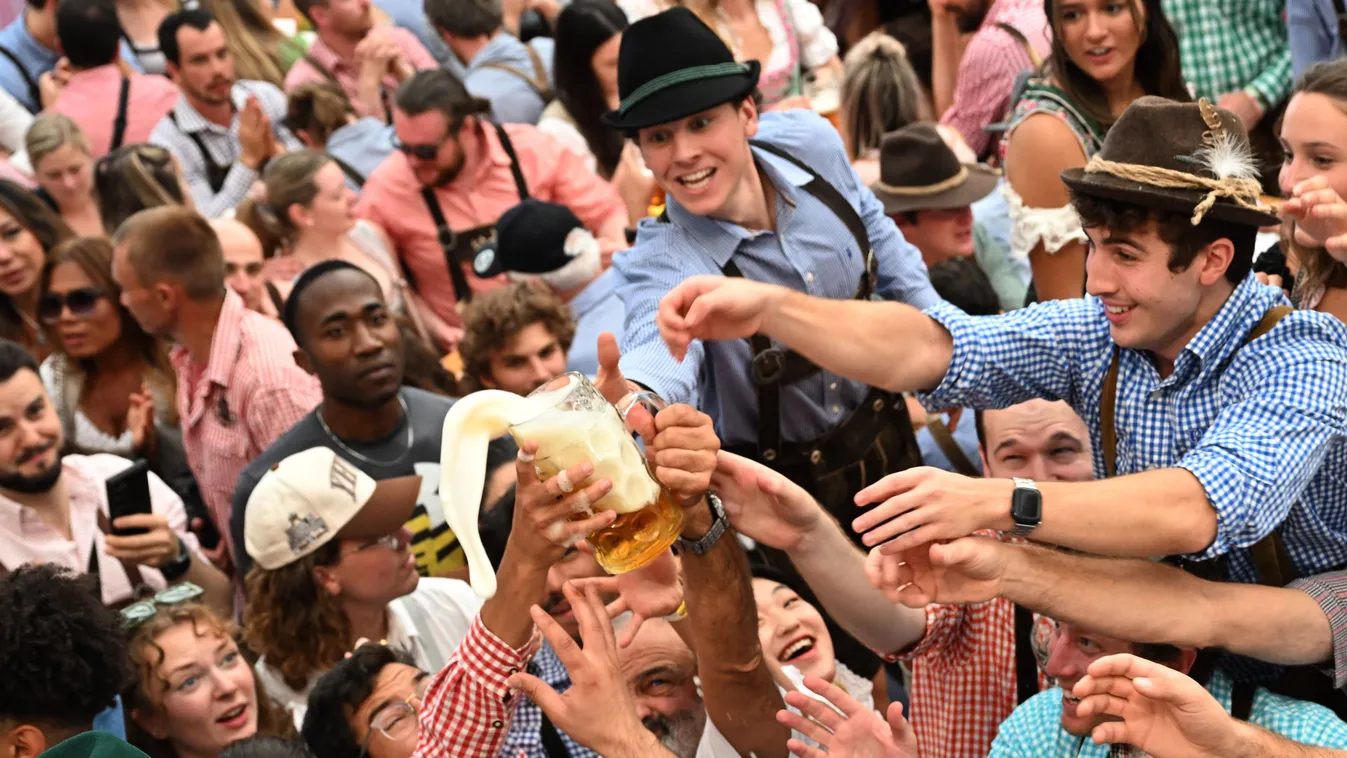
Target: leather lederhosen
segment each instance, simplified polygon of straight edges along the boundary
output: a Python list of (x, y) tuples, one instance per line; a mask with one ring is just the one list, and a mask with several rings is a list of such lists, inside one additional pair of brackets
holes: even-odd
[(208, 183), (214, 193), (218, 193), (223, 186), (231, 169), (231, 165), (220, 165), (207, 148), (199, 133), (183, 131), (174, 111), (169, 111), (168, 116), (180, 132), (192, 140), (201, 154), (206, 173)]
[[(782, 387), (811, 377), (821, 369), (795, 351), (775, 347), (764, 334), (748, 338), (753, 357), (749, 370), (756, 388), (758, 411), (757, 443), (725, 446), (727, 450), (761, 462), (808, 490), (840, 524), (858, 547), (861, 539), (849, 526), (859, 512), (853, 501), (856, 492), (889, 474), (921, 464), (920, 453), (903, 397), (874, 387), (845, 420), (821, 438), (805, 443), (786, 443), (781, 437)], [(859, 247), (864, 266), (854, 300), (870, 300), (874, 292), (875, 264), (868, 233), (861, 217), (841, 193), (809, 166), (771, 144), (754, 140), (750, 144), (787, 161), (808, 173), (813, 178), (802, 188), (829, 208), (847, 227)], [(847, 634), (824, 613), (840, 661), (867, 679), (877, 672), (881, 662), (873, 652)], [(796, 579), (800, 576), (783, 552), (759, 546), (753, 559), (766, 563)], [(742, 277), (742, 273), (731, 259), (722, 269), (727, 276)]]
[[(1340, 718), (1347, 719), (1347, 694), (1334, 688), (1331, 680), (1314, 667), (1287, 667), (1276, 681), (1262, 683), (1270, 690), (1291, 697), (1321, 704), (1335, 711)], [(1248, 549), (1261, 585), (1283, 587), (1298, 578), (1298, 572), (1286, 549), (1280, 526)], [(1101, 439), (1106, 475), (1112, 477), (1117, 475), (1116, 401), (1120, 367), (1120, 349), (1115, 346), (1102, 391), (1100, 413)], [(1182, 568), (1211, 581), (1228, 581), (1227, 556), (1204, 562), (1180, 562)], [(1270, 332), (1293, 308), (1283, 305), (1270, 308), (1241, 344), (1247, 345)], [(1237, 706), (1247, 707), (1252, 697), (1254, 684), (1236, 681), (1234, 696)]]
[[(433, 188), (425, 187), (422, 191), (422, 197), (437, 228), (438, 241), (443, 251), (458, 303), (467, 303), (471, 298), (472, 294), (463, 265), (470, 265), (478, 252), (487, 244), (494, 244), (496, 233), (495, 222), (456, 233), (450, 228), (445, 218)], [(490, 124), (495, 130), (501, 145), (511, 162), (511, 170), (516, 186), (520, 202), (529, 198), (529, 191), (516, 153), (506, 131), (499, 124)], [(408, 270), (408, 279), (415, 289), (415, 283)]]

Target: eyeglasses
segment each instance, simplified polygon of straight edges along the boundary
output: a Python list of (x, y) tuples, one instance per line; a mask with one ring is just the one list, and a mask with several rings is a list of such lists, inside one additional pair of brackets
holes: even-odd
[(367, 755), (370, 741), (376, 732), (393, 741), (403, 741), (412, 736), (418, 727), (418, 708), (411, 702), (414, 698), (418, 703), (423, 701), (431, 679), (427, 674), (416, 681), (414, 693), (402, 701), (385, 706), (378, 710), (370, 721), (368, 734), (361, 746), (360, 757)]
[(410, 145), (395, 136), (393, 142), (395, 149), (409, 156), (425, 161), (430, 161), (436, 158), (442, 146), (453, 137), (452, 131), (435, 143), (429, 144)]
[(264, 265), (260, 260), (241, 265), (237, 263), (226, 263), (226, 276), (235, 276), (241, 269), (248, 277), (255, 277), (261, 275)]
[(343, 556), (353, 555), (376, 547), (381, 546), (395, 552), (400, 550), (408, 544), (404, 537), (403, 533), (401, 531), (389, 534), (363, 544), (356, 548), (343, 554)]
[(204, 591), (201, 587), (189, 582), (184, 582), (168, 588), (156, 594), (150, 599), (134, 603), (123, 608), (121, 612), (124, 627), (130, 631), (156, 616), (158, 606), (172, 606), (185, 604), (203, 595)]
[(59, 293), (49, 292), (40, 296), (37, 307), (37, 316), (43, 323), (54, 324), (60, 319), (64, 310), (68, 307), (72, 315), (78, 318), (86, 318), (93, 314), (99, 300), (107, 294), (102, 290), (95, 288), (78, 288), (63, 295)]

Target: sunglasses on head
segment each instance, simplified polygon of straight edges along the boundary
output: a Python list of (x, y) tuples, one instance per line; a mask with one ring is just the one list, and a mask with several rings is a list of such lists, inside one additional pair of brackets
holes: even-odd
[(149, 599), (133, 603), (122, 609), (121, 614), (124, 627), (130, 631), (156, 616), (158, 606), (173, 606), (185, 604), (203, 595), (204, 591), (201, 587), (189, 582), (182, 582), (158, 593)]
[(98, 302), (105, 294), (102, 290), (95, 288), (79, 288), (64, 294), (49, 292), (38, 298), (37, 315), (42, 322), (52, 324), (59, 320), (64, 310), (68, 307), (72, 315), (78, 318), (86, 318), (92, 314)]

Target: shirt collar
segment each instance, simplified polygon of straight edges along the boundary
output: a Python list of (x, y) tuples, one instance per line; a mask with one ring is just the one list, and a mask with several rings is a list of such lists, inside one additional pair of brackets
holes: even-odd
[[(342, 59), (320, 38), (316, 36), (308, 49), (308, 55), (311, 59), (310, 65), (316, 64), (324, 70), (335, 74), (338, 68), (349, 67), (351, 62)], [(323, 74), (323, 70), (317, 73)]]
[[(723, 268), (743, 241), (750, 240), (767, 233), (763, 231), (752, 232), (734, 223), (692, 214), (681, 207), (671, 196), (667, 205), (668, 217), (698, 243), (719, 268)], [(813, 179), (810, 174), (792, 163), (774, 154), (754, 146), (751, 153), (782, 200), (794, 207), (798, 199), (798, 189)], [(781, 230), (783, 219), (777, 214), (777, 230)]]
[(1198, 331), (1185, 347), (1175, 368), (1177, 375), (1180, 362), (1185, 363), (1183, 354), (1189, 354), (1203, 366), (1210, 367), (1220, 365), (1227, 358), (1242, 347), (1246, 338), (1262, 318), (1267, 308), (1275, 304), (1275, 298), (1268, 297), (1265, 288), (1258, 284), (1251, 272), (1233, 291), (1213, 318)]
[(403, 649), (410, 653), (414, 653), (415, 641), (419, 636), (419, 632), (413, 620), (400, 601), (395, 600), (387, 605), (388, 617), (388, 643), (395, 648)]
[[(99, 506), (99, 498), (101, 494), (82, 470), (78, 463), (82, 456), (66, 455), (61, 458), (62, 478), (67, 492), (67, 506), (70, 510), (72, 536), (77, 543), (85, 538), (84, 520), (93, 525), (96, 519), (83, 519), (83, 509), (77, 509), (76, 505), (93, 503), (96, 510)], [(16, 535), (23, 535), (22, 525), (25, 518), (25, 511), (30, 509), (16, 502), (0, 492), (0, 530)], [(37, 518), (35, 512), (32, 517)]]
[(488, 173), (503, 167), (507, 169), (512, 162), (500, 142), (495, 125), (482, 119), (477, 119), (478, 130), (486, 150), (486, 159), (481, 161), (469, 175), (461, 173), (448, 184), (442, 188), (452, 193), (473, 194), (477, 186)]
[[(512, 54), (522, 49), (525, 43), (521, 42), (518, 38), (504, 31), (500, 31), (490, 38), (474, 57), (467, 67), (470, 70), (474, 70), (486, 64), (506, 61), (517, 56)], [(527, 70), (531, 74), (533, 69)]]
[(83, 70), (72, 73), (68, 86), (86, 82), (96, 86), (103, 80), (107, 80), (119, 82), (122, 77), (122, 73), (119, 67), (114, 63)]
[(208, 381), (226, 388), (241, 351), (242, 339), (248, 313), (241, 298), (231, 290), (227, 290), (212, 339), (210, 355), (204, 378)]
[[(206, 130), (228, 133), (233, 126), (233, 117), (229, 126), (222, 126), (211, 121), (199, 113), (189, 102), (185, 94), (181, 94), (175, 106), (173, 111), (179, 130), (185, 133), (191, 133)], [(249, 92), (236, 81), (231, 90), (231, 98), (236, 118), (237, 114), (246, 104)]]
[(614, 292), (615, 282), (611, 268), (603, 273), (578, 293), (569, 304), (577, 321), (588, 312), (596, 307)]

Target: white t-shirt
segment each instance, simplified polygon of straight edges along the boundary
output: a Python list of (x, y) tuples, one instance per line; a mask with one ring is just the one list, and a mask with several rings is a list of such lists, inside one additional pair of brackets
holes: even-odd
[[(421, 670), (434, 674), (443, 668), (461, 640), (465, 637), (483, 602), (467, 583), (456, 579), (434, 578), (421, 578), (415, 591), (388, 604), (389, 626), (387, 641), (389, 646), (409, 653)], [(298, 692), (286, 685), (280, 673), (269, 665), (264, 655), (255, 665), (256, 676), (269, 696), (292, 714), (297, 728), (301, 728), (307, 708), (307, 698), (314, 684), (323, 672), (316, 672), (310, 676), (303, 690)]]

